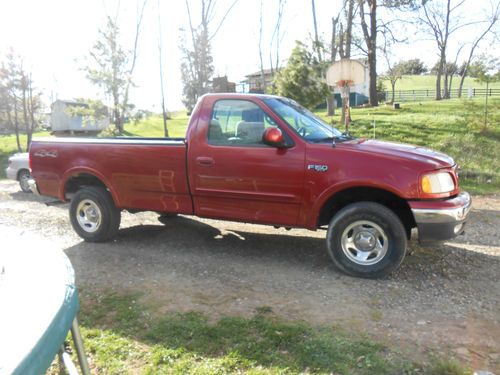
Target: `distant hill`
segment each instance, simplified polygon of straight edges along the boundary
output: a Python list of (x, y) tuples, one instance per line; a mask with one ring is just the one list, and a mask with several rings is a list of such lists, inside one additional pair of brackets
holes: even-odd
[[(435, 89), (436, 76), (432, 75), (404, 75), (403, 78), (397, 81), (396, 84), (395, 90), (424, 90), (428, 89), (431, 90)], [(486, 88), (486, 84), (477, 81), (473, 78), (467, 76), (464, 83), (464, 91), (469, 87), (476, 88)], [(452, 84), (452, 89), (458, 89), (460, 77), (453, 77)], [(391, 89), (389, 80), (383, 80), (386, 90), (390, 91)], [(494, 88), (500, 88), (500, 82), (491, 83), (489, 87)]]

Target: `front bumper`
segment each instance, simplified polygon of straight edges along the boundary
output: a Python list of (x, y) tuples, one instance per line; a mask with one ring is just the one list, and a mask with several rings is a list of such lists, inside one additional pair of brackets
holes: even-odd
[(40, 193), (37, 186), (36, 181), (34, 179), (30, 179), (28, 180), (28, 184), (30, 188), (30, 189), (34, 194), (39, 195), (40, 195)]
[(462, 192), (456, 197), (451, 199), (440, 201), (420, 201), (410, 202), (410, 206), (418, 228), (418, 233), (419, 241), (426, 242), (424, 241), (444, 240), (452, 238), (463, 233), (472, 202), (470, 194), (466, 192)]

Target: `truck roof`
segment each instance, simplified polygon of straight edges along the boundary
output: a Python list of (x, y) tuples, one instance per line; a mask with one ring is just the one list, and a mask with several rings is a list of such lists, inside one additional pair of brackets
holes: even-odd
[(279, 98), (283, 98), (283, 97), (275, 95), (268, 94), (252, 93), (208, 93), (203, 95), (203, 97), (215, 97), (219, 98), (238, 99), (243, 99), (258, 98), (262, 100), (264, 99)]

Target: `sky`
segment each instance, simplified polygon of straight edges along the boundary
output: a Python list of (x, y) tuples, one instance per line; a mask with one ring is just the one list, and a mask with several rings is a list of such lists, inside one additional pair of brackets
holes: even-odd
[[(23, 58), (25, 68), (31, 72), (36, 85), (43, 93), (45, 102), (49, 104), (56, 99), (69, 99), (82, 97), (106, 99), (99, 88), (91, 84), (86, 78), (83, 69), (88, 53), (98, 36), (98, 29), (105, 27), (106, 15), (117, 16), (123, 46), (129, 49), (133, 47), (138, 0), (0, 0), (0, 61), (10, 46)], [(162, 17), (162, 46), (167, 109), (172, 110), (182, 109), (182, 87), (180, 71), (180, 29), (189, 27), (185, 0), (148, 0), (140, 34), (137, 65), (134, 74), (135, 87), (131, 90), (131, 100), (137, 107), (160, 112), (160, 93), (158, 39), (158, 14)], [(258, 47), (260, 0), (239, 0), (212, 41), (215, 75), (227, 75), (230, 81), (239, 82), (248, 74), (260, 70)], [(296, 40), (309, 41), (313, 32), (311, 0), (287, 0), (282, 26), (283, 34), (280, 51), (280, 60), (285, 63)], [(419, 57), (432, 67), (437, 58), (435, 43), (427, 37), (417, 25), (399, 26), (397, 33), (413, 41), (395, 46), (391, 53), (394, 61)], [(328, 41), (331, 36), (331, 18), (339, 12), (342, 0), (316, 0), (317, 20), (321, 35)], [(277, 0), (263, 0), (264, 46), (268, 45), (274, 26), (277, 9)], [(459, 19), (465, 23), (480, 17), (483, 10), (489, 8), (490, 0), (467, 0)], [(478, 25), (460, 29), (450, 42), (450, 55), (454, 56), (462, 43), (466, 47), (477, 31)], [(213, 25), (214, 30), (232, 0), (218, 0), (218, 6)], [(480, 51), (499, 56), (500, 46), (485, 42), (479, 47)], [(195, 24), (199, 21), (199, 0), (189, 0)], [(264, 67), (269, 68), (269, 50), (267, 46), (264, 55)], [(385, 63), (381, 60), (378, 67), (379, 74), (386, 69)], [(440, 4), (445, 0), (433, 0)], [(498, 24), (495, 30), (500, 33)]]

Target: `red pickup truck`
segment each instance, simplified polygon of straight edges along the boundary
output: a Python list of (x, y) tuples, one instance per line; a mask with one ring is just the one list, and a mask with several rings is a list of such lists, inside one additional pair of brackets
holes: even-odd
[(30, 150), (30, 165), (34, 179), (30, 182), (34, 192), (70, 202), (70, 217), (73, 228), (84, 240), (97, 242), (109, 240), (118, 233), (121, 211), (155, 211), (161, 215), (180, 214), (285, 227), (306, 228), (312, 230), (327, 228), (326, 241), (328, 253), (336, 266), (348, 274), (364, 277), (376, 277), (388, 274), (400, 265), (405, 255), (412, 228), (417, 227), (420, 240), (439, 240), (451, 238), (463, 232), (471, 202), (469, 194), (460, 190), (454, 161), (450, 157), (421, 147), (355, 138), (330, 126), (290, 99), (267, 95), (239, 94), (207, 94), (199, 100), (192, 114), (185, 138), (50, 138), (33, 140)]

